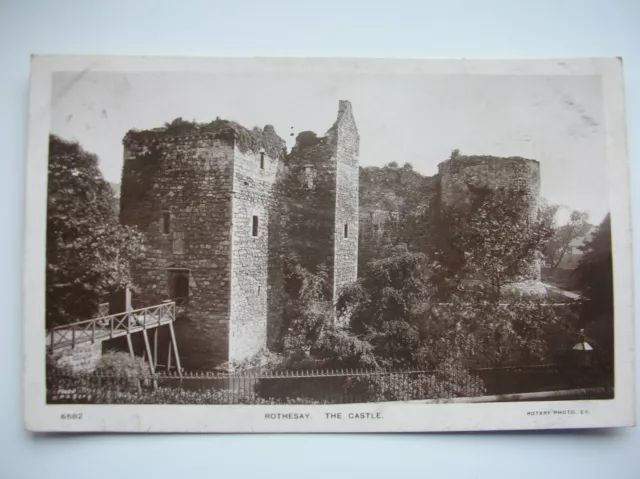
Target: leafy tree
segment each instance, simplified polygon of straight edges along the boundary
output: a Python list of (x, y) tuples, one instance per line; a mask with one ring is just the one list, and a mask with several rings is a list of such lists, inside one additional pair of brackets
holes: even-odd
[(595, 231), (590, 240), (581, 248), (584, 253), (578, 266), (574, 273), (579, 288), (589, 300), (585, 305), (583, 313), (583, 325), (606, 360), (613, 362), (614, 303), (614, 291), (610, 215), (607, 215)]
[(365, 274), (356, 282), (344, 289), (337, 303), (338, 313), (349, 318), (349, 331), (370, 344), (377, 363), (386, 367), (432, 367), (433, 363), (427, 365), (423, 360), (423, 350), (425, 335), (429, 334), (424, 319), (435, 290), (431, 279), (434, 271), (426, 255), (409, 251), (405, 245), (398, 245), (390, 250), (382, 259), (371, 262)]
[(311, 273), (289, 256), (285, 263), (287, 302), (283, 313), (286, 333), (283, 339), (283, 352), (286, 357), (283, 366), (291, 369), (321, 367), (375, 367), (379, 365), (372, 355), (371, 346), (365, 341), (358, 339), (349, 331), (336, 322), (335, 310), (332, 301), (326, 299), (326, 291), (328, 284), (328, 276), (324, 268), (316, 273)]
[(450, 249), (455, 250), (448, 255), (456, 260), (468, 277), (479, 280), (487, 285), (493, 299), (499, 299), (505, 285), (522, 280), (533, 266), (553, 232), (548, 216), (540, 209), (533, 214), (530, 210), (524, 192), (499, 189), (479, 192), (469, 212), (458, 216), (452, 215), (453, 227), (449, 229)]
[(586, 212), (575, 210), (571, 214), (569, 220), (566, 224), (556, 227), (544, 250), (545, 261), (546, 265), (552, 271), (556, 270), (569, 250), (573, 241), (586, 235), (593, 226), (588, 222), (589, 214)]
[(166, 132), (177, 135), (189, 133), (199, 125), (194, 121), (187, 121), (182, 118), (183, 117), (179, 117), (170, 122), (165, 123), (164, 128)]
[(133, 229), (119, 225), (115, 196), (112, 188), (104, 179), (98, 167), (98, 157), (86, 152), (76, 143), (70, 143), (52, 135), (49, 142), (46, 268), (46, 321), (48, 327), (90, 318), (96, 314), (101, 296), (114, 289), (131, 283), (130, 262), (142, 253), (142, 236)]
[(533, 298), (519, 298), (515, 301), (494, 301), (482, 295), (456, 294), (441, 302), (437, 289), (438, 267), (423, 254), (409, 252), (404, 246), (400, 246), (382, 260), (372, 262), (366, 274), (343, 292), (338, 304), (339, 310), (350, 315), (349, 330), (357, 337), (370, 343), (377, 363), (389, 367), (417, 367), (433, 371), (446, 361), (463, 366), (470, 363), (486, 366), (524, 365), (553, 359), (554, 355), (578, 336), (572, 306), (557, 308)]
[(493, 367), (525, 365), (551, 361), (579, 338), (577, 318), (579, 311), (575, 305), (560, 306), (549, 304), (532, 297), (506, 302), (488, 301), (477, 297), (473, 298), (453, 297), (450, 302), (437, 305), (429, 311), (429, 320), (432, 330), (428, 345), (430, 349), (447, 347), (449, 355), (479, 366)]

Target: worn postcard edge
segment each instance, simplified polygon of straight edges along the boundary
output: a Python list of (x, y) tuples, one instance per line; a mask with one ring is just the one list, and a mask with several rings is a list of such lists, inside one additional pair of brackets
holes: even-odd
[[(444, 60), (269, 58), (198, 58), (115, 56), (32, 56), (31, 67), (24, 223), (23, 328), (23, 400), (25, 427), (31, 431), (70, 432), (385, 432), (559, 429), (635, 426), (635, 356), (633, 266), (624, 86), (621, 58), (536, 60)], [(78, 72), (79, 77), (86, 71), (113, 71), (250, 72), (258, 69), (290, 73), (338, 71), (360, 73), (452, 75), (601, 75), (606, 127), (606, 145), (611, 211), (615, 293), (615, 398), (610, 400), (460, 404), (375, 403), (322, 406), (295, 405), (285, 406), (222, 405), (218, 406), (177, 405), (47, 405), (45, 399), (45, 338), (44, 334), (45, 302), (45, 258), (48, 137), (52, 102), (51, 78), (54, 71)], [(82, 420), (72, 421), (60, 419), (64, 413), (81, 413)], [(377, 419), (356, 419), (353, 413), (373, 412)], [(268, 419), (282, 413), (293, 413), (286, 419)], [(327, 417), (332, 413), (341, 415), (339, 419)]]

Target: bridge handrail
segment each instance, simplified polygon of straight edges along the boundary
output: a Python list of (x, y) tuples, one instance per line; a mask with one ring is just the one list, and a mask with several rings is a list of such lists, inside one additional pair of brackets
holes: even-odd
[(158, 309), (166, 307), (171, 304), (175, 304), (175, 301), (170, 301), (166, 302), (163, 302), (157, 305), (132, 310), (120, 313), (116, 313), (111, 315), (102, 316), (90, 319), (80, 321), (63, 325), (56, 326), (49, 329), (48, 331), (63, 329), (70, 329), (71, 326), (76, 326), (84, 324), (88, 324), (97, 321), (102, 321), (109, 320), (116, 317), (121, 316), (138, 313), (153, 309)]
[[(50, 341), (49, 348), (53, 351), (56, 345), (63, 344), (69, 340), (73, 348), (76, 343), (88, 341), (95, 342), (96, 328), (100, 332), (108, 332), (112, 338), (114, 332), (119, 331), (128, 331), (133, 327), (142, 326), (145, 330), (147, 327), (147, 317), (153, 318), (157, 314), (159, 323), (165, 315), (169, 316), (171, 321), (175, 321), (175, 308), (176, 306), (174, 301), (165, 301), (160, 304), (105, 316), (102, 316), (90, 319), (53, 327), (46, 331), (46, 336), (50, 337)], [(143, 316), (143, 322), (140, 324), (137, 317)], [(133, 317), (136, 321), (134, 325), (130, 324)], [(79, 338), (75, 333), (79, 333)]]

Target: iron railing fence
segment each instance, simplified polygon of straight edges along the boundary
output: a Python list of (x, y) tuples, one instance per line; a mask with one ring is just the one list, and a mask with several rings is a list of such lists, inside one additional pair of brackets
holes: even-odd
[(161, 404), (340, 404), (393, 401), (448, 399), (488, 395), (521, 393), (612, 386), (609, 376), (600, 371), (563, 371), (551, 366), (542, 365), (528, 368), (486, 368), (468, 371), (461, 368), (433, 370), (329, 370), (307, 371), (253, 371), (232, 373), (212, 372), (183, 372), (181, 377), (176, 373), (165, 373), (130, 375), (72, 374), (52, 372), (47, 376), (47, 402), (52, 403), (96, 403)]

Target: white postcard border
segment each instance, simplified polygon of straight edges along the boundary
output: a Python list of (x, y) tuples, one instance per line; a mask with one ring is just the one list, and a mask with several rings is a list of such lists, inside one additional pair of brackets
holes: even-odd
[[(633, 265), (624, 91), (621, 59), (535, 60), (421, 60), (286, 58), (221, 58), (217, 59), (120, 56), (32, 56), (31, 74), (24, 233), (23, 321), (23, 385), (25, 426), (31, 431), (106, 432), (386, 432), (589, 428), (635, 425), (635, 368), (633, 286)], [(79, 77), (87, 71), (113, 71), (250, 72), (256, 69), (284, 72), (319, 72), (336, 71), (360, 73), (455, 75), (601, 75), (605, 111), (614, 261), (615, 305), (615, 399), (607, 400), (457, 404), (374, 403), (324, 406), (148, 405), (46, 405), (45, 372), (44, 300), (48, 137), (50, 132), (51, 96), (51, 78), (54, 71), (78, 72)], [(61, 415), (80, 413), (82, 420), (62, 420)], [(368, 412), (373, 418), (349, 417)], [(341, 418), (330, 418), (326, 414), (340, 414)]]

